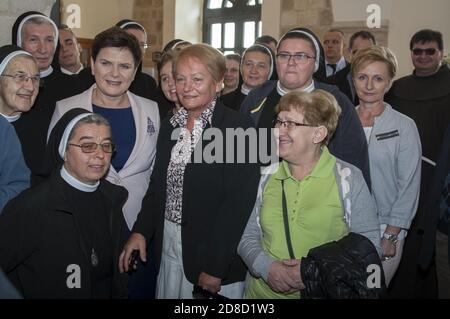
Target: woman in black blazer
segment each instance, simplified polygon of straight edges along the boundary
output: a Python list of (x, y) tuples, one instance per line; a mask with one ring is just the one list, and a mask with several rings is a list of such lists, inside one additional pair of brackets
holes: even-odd
[[(122, 271), (129, 271), (132, 250), (139, 250), (141, 259), (146, 261), (145, 250), (146, 244), (154, 235), (154, 240), (157, 263), (160, 267), (157, 286), (157, 298), (192, 298), (193, 285), (197, 285), (213, 294), (218, 292), (230, 298), (241, 298), (246, 269), (237, 253), (236, 249), (255, 201), (259, 172), (257, 164), (249, 164), (248, 157), (243, 165), (234, 160), (239, 154), (236, 148), (230, 149), (231, 141), (225, 133), (227, 129), (241, 128), (246, 129), (251, 127), (250, 119), (225, 107), (216, 98), (221, 89), (225, 68), (225, 61), (222, 53), (207, 45), (199, 44), (183, 49), (174, 64), (176, 87), (182, 108), (172, 117), (163, 122), (158, 140), (157, 153), (149, 190), (144, 199), (142, 208), (132, 234), (121, 255), (119, 265)], [(246, 149), (239, 149), (247, 155)]]

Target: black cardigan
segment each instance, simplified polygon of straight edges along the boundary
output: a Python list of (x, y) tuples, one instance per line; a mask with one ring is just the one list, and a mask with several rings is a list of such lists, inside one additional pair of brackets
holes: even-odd
[[(209, 163), (188, 163), (186, 167), (183, 188), (182, 243), (184, 272), (187, 278), (191, 283), (197, 283), (199, 274), (203, 272), (222, 279), (222, 285), (245, 280), (246, 268), (237, 253), (237, 247), (254, 204), (256, 196), (259, 177), (259, 170), (257, 164), (229, 164)], [(171, 140), (174, 129), (168, 118), (162, 123), (158, 141), (156, 158), (149, 188), (143, 202), (142, 209), (132, 231), (144, 235), (148, 243), (154, 235), (155, 252), (158, 268), (161, 261), (166, 194), (168, 165), (170, 161), (171, 151), (177, 140), (178, 136)], [(251, 123), (249, 118), (225, 107), (221, 102), (217, 102), (212, 119), (212, 127), (219, 129), (223, 134), (226, 128), (250, 127)], [(197, 144), (194, 154), (199, 147), (206, 147), (212, 143), (203, 136), (202, 140)]]

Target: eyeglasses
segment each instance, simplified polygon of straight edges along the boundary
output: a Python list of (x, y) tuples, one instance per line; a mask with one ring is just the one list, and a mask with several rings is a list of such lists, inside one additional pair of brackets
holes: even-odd
[(80, 145), (76, 144), (67, 144), (73, 146), (80, 147), (83, 153), (91, 153), (95, 152), (98, 148), (99, 145), (105, 153), (113, 153), (115, 150), (115, 146), (112, 142), (107, 142), (100, 144), (92, 142), (88, 142), (90, 143), (84, 143)]
[(287, 54), (289, 53), (280, 53), (276, 55), (276, 56), (280, 62), (286, 63), (290, 61), (291, 57), (297, 63), (302, 63), (302, 64), (306, 63), (309, 59), (313, 59), (317, 58), (314, 56), (310, 56), (305, 53)]
[(0, 76), (6, 77), (10, 77), (18, 84), (23, 84), (31, 80), (31, 81), (34, 86), (38, 86), (40, 82), (40, 77), (38, 76), (28, 76), (24, 74), (16, 74), (14, 75), (4, 74)]
[(283, 121), (279, 119), (275, 119), (273, 123), (273, 126), (276, 128), (284, 127), (288, 129), (292, 129), (291, 128), (303, 126), (304, 127), (317, 127), (317, 125), (313, 125), (291, 121)]
[(413, 50), (412, 48), (412, 53), (417, 56), (419, 56), (423, 54), (425, 51), (425, 54), (430, 56), (434, 55), (437, 51), (437, 49), (433, 48), (428, 48), (424, 49), (418, 48), (414, 48)]

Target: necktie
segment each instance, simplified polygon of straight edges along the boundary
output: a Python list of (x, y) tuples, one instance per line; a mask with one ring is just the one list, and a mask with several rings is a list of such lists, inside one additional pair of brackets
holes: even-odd
[(336, 72), (337, 66), (337, 64), (327, 64), (328, 66), (332, 68), (333, 72), (332, 73), (333, 76)]

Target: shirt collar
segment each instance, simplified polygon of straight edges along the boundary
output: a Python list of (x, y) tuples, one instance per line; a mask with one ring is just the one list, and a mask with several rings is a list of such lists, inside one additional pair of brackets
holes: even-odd
[(52, 74), (53, 70), (52, 66), (49, 66), (49, 68), (45, 70), (41, 71), (40, 72), (40, 77), (41, 79), (46, 77)]
[(244, 83), (243, 85), (242, 83), (241, 89), (241, 93), (247, 96), (251, 90), (252, 89), (247, 88)]
[(80, 66), (80, 67), (75, 73), (70, 71), (71, 70), (66, 69), (62, 67), (60, 68), (62, 73), (65, 74), (70, 75), (74, 75), (79, 74), (79, 71), (80, 73), (82, 69), (83, 71), (83, 65)]
[[(322, 149), (322, 152), (319, 160), (312, 171), (307, 177), (320, 178), (327, 178), (330, 174), (330, 172), (334, 174), (333, 172), (333, 168), (336, 162), (336, 160), (334, 156), (330, 154), (328, 149), (325, 145)], [(274, 174), (276, 179), (281, 180), (291, 179), (295, 181), (299, 181), (294, 177), (293, 177), (290, 171), (288, 163), (284, 159), (278, 169)]]
[[(347, 63), (344, 56), (342, 56), (338, 61), (336, 64), (336, 72), (337, 72), (342, 69), (347, 65)], [(325, 60), (326, 64), (331, 64), (330, 62), (326, 61)]]
[[(288, 91), (282, 87), (282, 86), (279, 80), (277, 83), (277, 91), (280, 96), (283, 96), (285, 95), (290, 92)], [(315, 84), (314, 80), (312, 80), (310, 85), (301, 91), (304, 92), (310, 93), (313, 92), (315, 89)]]
[[(196, 121), (201, 121), (202, 128), (205, 128), (207, 124), (212, 124), (212, 118), (214, 111), (217, 99), (218, 98), (214, 98), (206, 109), (204, 110)], [(187, 124), (188, 114), (188, 112), (183, 106), (178, 112), (174, 114), (170, 120), (171, 125), (174, 127), (178, 126), (182, 128), (186, 128)]]
[(76, 189), (83, 192), (91, 193), (96, 191), (101, 181), (97, 181), (94, 185), (90, 185), (82, 182), (78, 180), (78, 179), (74, 177), (66, 170), (64, 166), (60, 169), (60, 174), (63, 180)]
[(21, 113), (11, 116), (10, 116), (0, 113), (0, 115), (4, 117), (9, 123), (12, 123), (16, 121), (20, 118), (21, 114)]

